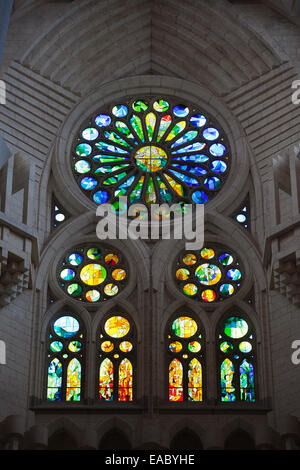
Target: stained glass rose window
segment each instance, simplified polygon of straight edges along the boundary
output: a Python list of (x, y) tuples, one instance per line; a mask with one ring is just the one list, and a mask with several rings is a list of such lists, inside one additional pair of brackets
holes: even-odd
[(167, 98), (157, 97), (147, 97), (118, 103), (105, 107), (83, 124), (75, 140), (72, 153), (72, 163), (74, 175), (81, 190), (97, 204), (112, 202), (118, 210), (118, 196), (127, 196), (129, 204), (142, 202), (148, 204), (156, 203), (191, 202), (204, 204), (215, 196), (223, 185), (230, 169), (230, 151), (227, 139), (219, 125), (206, 113), (194, 105), (179, 103)]
[(240, 287), (243, 279), (243, 269), (236, 254), (224, 247), (209, 244), (198, 251), (192, 252), (185, 251), (180, 253), (175, 264), (175, 276), (178, 289), (186, 296), (202, 302), (209, 303), (227, 299), (236, 293)]
[(76, 300), (93, 303), (107, 300), (117, 295), (123, 289), (127, 282), (128, 274), (127, 264), (123, 256), (117, 249), (102, 245), (92, 244), (90, 245), (77, 247), (68, 251), (59, 264), (57, 272), (57, 276), (61, 287), (68, 295)]

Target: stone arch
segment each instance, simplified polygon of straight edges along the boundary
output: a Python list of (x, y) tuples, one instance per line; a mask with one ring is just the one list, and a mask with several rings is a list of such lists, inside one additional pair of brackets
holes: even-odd
[(112, 417), (98, 424), (97, 429), (96, 427), (99, 446), (100, 446), (102, 439), (109, 433), (113, 432), (114, 430), (118, 430), (125, 437), (129, 444), (131, 449), (133, 447), (135, 434), (134, 429), (130, 423), (126, 420), (122, 418), (116, 417)]
[[(74, 450), (78, 448), (78, 445), (80, 441), (80, 430), (74, 422), (68, 418), (62, 417), (64, 418), (59, 418), (49, 423), (48, 428), (48, 447), (49, 445), (49, 441), (51, 446), (51, 438), (53, 438), (53, 445), (59, 445), (59, 439), (65, 439), (65, 444), (73, 446), (70, 450)], [(59, 450), (65, 450), (69, 450), (68, 448), (64, 449), (64, 447), (60, 447), (59, 446)], [(63, 442), (60, 444), (63, 446)], [(55, 448), (50, 449), (54, 450)]]

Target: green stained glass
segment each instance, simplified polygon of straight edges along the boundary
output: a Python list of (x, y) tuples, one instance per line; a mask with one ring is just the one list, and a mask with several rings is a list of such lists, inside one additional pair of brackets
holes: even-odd
[(118, 170), (124, 169), (130, 165), (128, 164), (123, 164), (121, 165), (109, 166), (101, 167), (97, 168), (94, 173), (97, 174), (103, 174), (110, 173), (114, 172)]
[(130, 129), (129, 128), (124, 122), (120, 121), (116, 121), (115, 125), (117, 130), (121, 133), (125, 135), (127, 138), (129, 140), (135, 144), (135, 145), (139, 145), (138, 144)]
[(75, 353), (80, 351), (82, 347), (82, 344), (78, 341), (72, 341), (71, 343), (70, 341), (68, 348), (71, 352), (75, 352)]
[(134, 115), (133, 115), (130, 120), (130, 122), (134, 130), (137, 134), (140, 139), (144, 142), (144, 138), (142, 122), (140, 118), (138, 116)]
[(148, 204), (152, 204), (156, 202), (156, 194), (154, 186), (153, 179), (150, 177), (149, 179), (147, 188), (146, 193), (146, 201)]
[(172, 330), (175, 335), (180, 337), (183, 338), (188, 338), (194, 336), (196, 333), (198, 328), (196, 322), (192, 318), (183, 316), (184, 317), (177, 317), (172, 324)]
[(148, 134), (148, 137), (149, 141), (153, 141), (152, 140), (154, 133), (156, 122), (156, 117), (154, 113), (148, 113), (145, 120)]
[(221, 401), (226, 402), (231, 402), (236, 401), (236, 397), (234, 383), (234, 374), (235, 372), (233, 363), (227, 358), (226, 358), (221, 365)]
[(82, 290), (82, 288), (79, 284), (75, 283), (74, 284), (70, 284), (67, 288), (67, 290), (68, 294), (72, 296), (72, 297), (76, 297), (81, 294)]
[(225, 321), (224, 326), (224, 331), (227, 336), (231, 338), (240, 338), (244, 337), (247, 333), (249, 328), (247, 322), (241, 318), (239, 317), (230, 317)]
[(123, 172), (118, 174), (111, 177), (110, 177), (104, 181), (103, 182), (104, 185), (111, 185), (115, 184), (127, 176), (127, 173), (125, 172)]
[(170, 115), (166, 115), (161, 118), (160, 123), (157, 139), (158, 143), (159, 142), (166, 132), (167, 130), (170, 126), (172, 122), (172, 118)]
[(201, 284), (206, 285), (213, 285), (219, 282), (221, 278), (221, 273), (220, 269), (216, 266), (211, 264), (202, 264), (196, 269), (195, 274)]
[(144, 181), (144, 177), (145, 176), (141, 177), (138, 183), (135, 187), (131, 193), (129, 198), (131, 203), (137, 202), (141, 197)]
[(160, 196), (163, 202), (170, 203), (172, 200), (172, 196), (169, 191), (168, 189), (159, 176), (157, 176), (157, 180), (160, 193)]
[(162, 99), (161, 99), (154, 102), (153, 107), (157, 112), (163, 112), (167, 111), (169, 107), (169, 103), (166, 101)]
[(220, 346), (220, 350), (225, 353), (227, 353), (229, 351), (233, 350), (233, 345), (229, 342), (226, 341), (222, 342)]
[(184, 130), (186, 126), (186, 122), (185, 121), (181, 121), (176, 124), (168, 135), (166, 139), (166, 141), (169, 141), (173, 139)]
[(109, 140), (114, 142), (131, 149), (132, 147), (132, 146), (128, 144), (125, 140), (120, 137), (114, 132), (104, 131), (104, 137)]
[(241, 365), (240, 366), (240, 393), (241, 401), (255, 402), (255, 398), (254, 377), (254, 369), (252, 364), (245, 359), (244, 359)]
[(149, 105), (147, 101), (143, 100), (136, 100), (132, 105), (133, 110), (137, 112), (146, 111), (148, 109)]
[(62, 343), (59, 341), (55, 341), (50, 344), (50, 350), (53, 352), (60, 352), (63, 348), (63, 343)]
[(170, 175), (165, 174), (165, 177), (168, 182), (173, 190), (174, 190), (179, 196), (184, 197), (186, 196), (186, 192), (182, 185), (169, 176)]

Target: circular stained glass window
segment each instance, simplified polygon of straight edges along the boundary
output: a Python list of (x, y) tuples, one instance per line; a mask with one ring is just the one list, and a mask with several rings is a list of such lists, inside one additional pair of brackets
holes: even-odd
[(182, 316), (175, 319), (172, 324), (172, 330), (175, 335), (181, 338), (188, 338), (194, 336), (198, 329), (197, 324), (193, 319), (189, 317)]
[(61, 288), (71, 297), (76, 300), (86, 302), (92, 304), (110, 299), (118, 294), (126, 286), (128, 275), (128, 270), (126, 261), (119, 251), (104, 245), (98, 246), (97, 244), (92, 246), (78, 247), (68, 251), (59, 264), (57, 270), (57, 274)]
[(180, 253), (175, 264), (175, 269), (174, 273), (178, 289), (188, 297), (202, 302), (208, 304), (227, 299), (236, 293), (240, 288), (243, 277), (243, 269), (236, 254), (224, 247), (216, 245), (207, 245), (198, 251), (192, 252), (185, 251)]
[(159, 97), (141, 97), (137, 99), (108, 106), (102, 109), (82, 125), (73, 147), (72, 158), (73, 171), (78, 184), (84, 193), (97, 204), (112, 202), (118, 210), (118, 196), (128, 197), (128, 203), (155, 203), (190, 202), (202, 204), (213, 198), (222, 187), (230, 169), (230, 151), (227, 139), (219, 125), (208, 115), (191, 104), (178, 103), (171, 99)]

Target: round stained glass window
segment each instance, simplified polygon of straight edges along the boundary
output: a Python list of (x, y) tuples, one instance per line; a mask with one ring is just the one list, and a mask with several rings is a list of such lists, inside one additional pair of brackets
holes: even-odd
[(181, 338), (188, 338), (194, 336), (197, 331), (197, 323), (192, 318), (183, 316), (176, 318), (172, 324), (172, 330), (175, 335)]
[(243, 278), (243, 269), (236, 254), (221, 246), (216, 245), (212, 246), (208, 245), (198, 251), (192, 252), (181, 252), (176, 261), (174, 272), (178, 289), (188, 297), (202, 302), (208, 304), (212, 304), (218, 301), (222, 301), (237, 293), (241, 285)]
[(203, 204), (213, 198), (222, 187), (230, 169), (230, 151), (227, 139), (220, 127), (213, 119), (191, 104), (177, 103), (171, 99), (163, 97), (138, 97), (133, 100), (107, 106), (85, 123), (79, 131), (73, 148), (72, 161), (73, 171), (78, 184), (82, 191), (97, 204), (109, 202), (115, 203), (118, 210), (118, 196), (128, 196), (128, 204), (143, 202), (150, 204), (154, 203), (191, 202)]
[(86, 302), (92, 304), (110, 299), (118, 294), (126, 286), (128, 275), (128, 270), (126, 261), (119, 251), (107, 246), (96, 246), (77, 247), (72, 250), (69, 250), (59, 264), (57, 270), (57, 274), (61, 288), (71, 297), (76, 300)]

